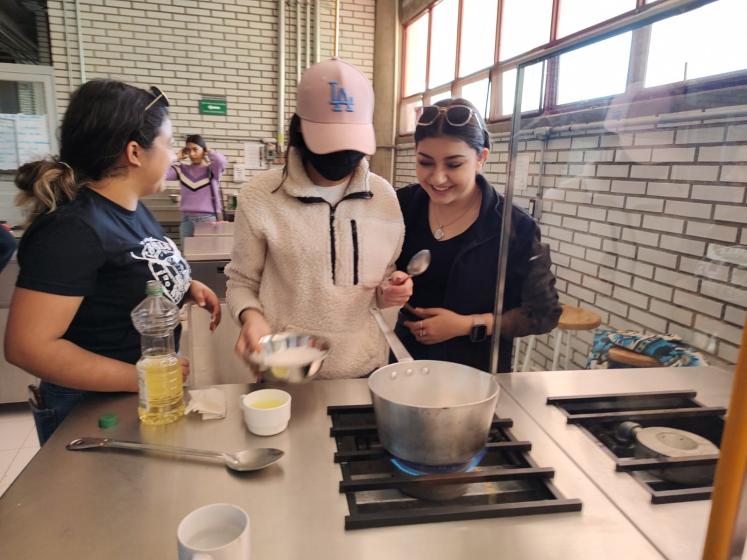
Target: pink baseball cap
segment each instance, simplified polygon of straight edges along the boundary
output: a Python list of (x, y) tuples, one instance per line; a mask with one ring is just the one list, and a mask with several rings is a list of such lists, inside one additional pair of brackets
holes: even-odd
[(355, 66), (339, 58), (332, 58), (309, 67), (304, 73), (298, 85), (297, 104), (296, 114), (301, 118), (301, 129), (305, 143), (313, 153), (324, 154), (346, 150), (355, 150), (371, 156), (377, 150), (373, 124), (374, 93), (370, 82)]

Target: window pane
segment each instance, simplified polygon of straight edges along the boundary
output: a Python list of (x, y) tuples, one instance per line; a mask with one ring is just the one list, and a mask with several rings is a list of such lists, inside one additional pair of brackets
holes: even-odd
[(550, 35), (553, 0), (504, 0), (501, 24), (500, 47), (500, 60), (504, 60), (528, 51), (550, 41)]
[(462, 86), (461, 97), (471, 102), (478, 110), (484, 118), (487, 113), (487, 108), (489, 96), (489, 78), (484, 79)]
[(460, 77), (468, 75), (479, 70), (487, 68), (493, 64), (494, 60), (497, 11), (497, 0), (463, 0), (462, 29), (461, 36), (460, 69), (459, 73)]
[(428, 12), (426, 12), (406, 28), (405, 37), (406, 44), (405, 65), (405, 80), (404, 95), (407, 96), (425, 90), (425, 75), (427, 55), (428, 21)]
[[(541, 103), (540, 97), (542, 93), (543, 71), (543, 63), (539, 62), (526, 68), (524, 72), (524, 81), (522, 95), (522, 112), (535, 111), (539, 110)], [(516, 83), (517, 69), (513, 69), (503, 73), (502, 82), (502, 92), (501, 115), (512, 115), (514, 108), (515, 91)]]
[(429, 87), (435, 87), (454, 80), (456, 52), (457, 30), (459, 0), (443, 0), (432, 9), (430, 69), (429, 78)]
[(44, 86), (42, 82), (21, 82), (0, 80), (0, 114), (12, 114), (47, 115)]
[(432, 94), (429, 101), (431, 105), (436, 103), (437, 102), (442, 100), (451, 98), (451, 91), (449, 90), (445, 90), (447, 91)]
[(579, 49), (560, 56), (559, 66), (557, 103), (561, 104), (608, 96), (625, 92), (630, 52), (631, 32), (623, 34)]
[(421, 106), (421, 100), (417, 99), (408, 103), (403, 102), (401, 105), (400, 133), (403, 134), (414, 132), (418, 114)]
[(744, 26), (747, 19), (747, 2), (743, 0), (721, 0), (691, 12), (652, 24), (650, 47), (644, 86), (649, 87), (740, 70), (747, 68), (747, 47), (745, 43)]
[(558, 38), (571, 34), (584, 28), (589, 27), (625, 12), (635, 9), (637, 1), (631, 0), (561, 0), (560, 7), (558, 29)]

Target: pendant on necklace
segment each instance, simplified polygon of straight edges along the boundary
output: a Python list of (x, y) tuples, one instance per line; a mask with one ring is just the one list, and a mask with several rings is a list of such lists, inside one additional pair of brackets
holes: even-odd
[(438, 226), (440, 227), (437, 227), (433, 234), (435, 239), (439, 241), (444, 237), (445, 233), (442, 226)]

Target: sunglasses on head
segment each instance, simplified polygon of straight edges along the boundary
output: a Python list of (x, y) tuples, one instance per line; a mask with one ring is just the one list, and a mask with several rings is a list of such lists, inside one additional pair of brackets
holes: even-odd
[(165, 105), (163, 106), (169, 107), (169, 101), (167, 96), (159, 88), (155, 86), (150, 86), (149, 91), (155, 98), (145, 107), (144, 112), (149, 110), (153, 105), (160, 101)]
[(467, 125), (474, 116), (478, 124), (482, 129), (482, 124), (472, 108), (465, 105), (454, 105), (445, 107), (434, 105), (422, 107), (419, 117), (417, 121), (417, 125), (428, 126), (436, 122), (441, 115), (443, 114), (448, 124), (455, 127), (461, 127)]

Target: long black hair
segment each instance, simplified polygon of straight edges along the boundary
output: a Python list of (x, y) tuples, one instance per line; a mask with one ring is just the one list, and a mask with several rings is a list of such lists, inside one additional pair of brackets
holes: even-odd
[(60, 156), (28, 163), (19, 168), (14, 182), (21, 191), (17, 197), (17, 205), (29, 207), (29, 222), (40, 214), (53, 211), (59, 206), (73, 199), (83, 184), (120, 174), (125, 168), (119, 161), (127, 144), (133, 140), (146, 150), (151, 147), (168, 113), (165, 100), (158, 100), (149, 106), (156, 99), (153, 93), (115, 80), (96, 79), (79, 86), (72, 94), (60, 128)]
[(438, 116), (435, 121), (428, 125), (417, 125), (414, 134), (414, 138), (416, 145), (425, 138), (450, 136), (462, 140), (480, 154), (484, 148), (490, 149), (490, 138), (484, 122), (474, 105), (464, 98), (452, 98), (439, 101), (434, 106), (447, 108), (456, 105), (463, 105), (472, 109), (473, 115), (464, 126), (454, 126), (449, 123), (443, 113)]

